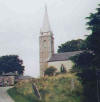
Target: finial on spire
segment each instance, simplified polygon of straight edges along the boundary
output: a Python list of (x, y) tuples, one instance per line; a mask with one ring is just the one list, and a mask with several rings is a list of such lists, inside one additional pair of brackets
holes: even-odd
[(41, 32), (50, 32), (51, 31), (49, 21), (47, 8), (47, 5), (45, 3), (45, 13), (43, 23), (41, 30)]

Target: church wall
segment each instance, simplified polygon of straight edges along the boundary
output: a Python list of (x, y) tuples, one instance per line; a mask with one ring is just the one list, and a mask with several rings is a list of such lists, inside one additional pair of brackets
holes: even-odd
[[(48, 35), (44, 35), (46, 36), (40, 36), (39, 41), (40, 47), (39, 45), (40, 49), (40, 76), (44, 76), (44, 74), (43, 74), (47, 67), (48, 62), (47, 64), (47, 62), (50, 57), (51, 57), (54, 52), (54, 51), (53, 47), (54, 49), (53, 40), (54, 40), (52, 36)], [(47, 32), (47, 34), (48, 34), (48, 33)]]
[(59, 73), (60, 71), (61, 65), (63, 64), (67, 71), (67, 72), (71, 71), (69, 70), (73, 68), (71, 67), (75, 64), (70, 60), (66, 60), (68, 61), (60, 61), (48, 62), (48, 67), (52, 66), (56, 68)]
[(39, 43), (39, 47), (40, 61), (40, 75), (41, 77), (44, 76), (44, 72), (48, 66), (48, 61), (50, 58), (54, 53), (54, 39), (53, 34), (50, 27), (48, 15), (47, 10), (47, 8), (45, 8), (45, 12), (43, 24), (40, 31)]

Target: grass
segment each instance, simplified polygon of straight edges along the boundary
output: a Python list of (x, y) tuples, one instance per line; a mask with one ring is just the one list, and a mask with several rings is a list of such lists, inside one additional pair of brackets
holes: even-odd
[(28, 102), (28, 100), (24, 97), (23, 96), (18, 94), (15, 89), (16, 88), (11, 88), (13, 89), (8, 90), (8, 94), (16, 101), (14, 102)]
[[(28, 82), (22, 81), (18, 83), (17, 83), (15, 87), (9, 90), (8, 91), (8, 92), (10, 95), (15, 101), (16, 102), (81, 102), (81, 101), (83, 97), (83, 88), (80, 82), (76, 76), (72, 74), (69, 74), (65, 75), (60, 75), (56, 77), (47, 77), (39, 79), (34, 79), (36, 80), (29, 81)], [(38, 98), (34, 95), (34, 91), (32, 91), (32, 87), (31, 84), (32, 81), (34, 82), (35, 82), (38, 88), (41, 95), (42, 99), (41, 101), (37, 99)], [(72, 87), (71, 83), (72, 77), (74, 80), (74, 85), (75, 87), (72, 91)]]
[[(37, 99), (37, 97), (34, 96), (34, 94), (31, 93), (28, 91), (28, 86), (30, 88), (30, 83), (29, 84), (26, 84), (27, 87), (24, 86), (23, 89), (19, 87), (19, 88), (18, 87), (14, 87), (14, 88), (9, 89), (7, 92), (8, 92), (8, 93), (13, 99), (15, 102), (40, 102), (40, 100)], [(25, 93), (25, 92), (27, 92)], [(27, 93), (27, 94), (26, 94)]]

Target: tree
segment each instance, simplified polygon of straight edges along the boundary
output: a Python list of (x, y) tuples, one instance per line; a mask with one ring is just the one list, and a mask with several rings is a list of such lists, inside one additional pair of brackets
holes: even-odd
[(72, 61), (76, 62), (75, 63), (74, 68), (73, 66), (73, 70), (77, 69), (76, 71), (81, 73), (76, 74), (81, 78), (84, 89), (84, 92), (83, 93), (85, 97), (84, 96), (84, 101), (82, 102), (97, 102), (97, 84), (96, 79), (97, 81), (96, 74), (96, 69), (100, 69), (100, 46), (99, 48), (100, 44), (100, 6), (98, 9), (97, 7), (97, 12), (95, 13), (91, 13), (89, 17), (86, 18), (90, 21), (88, 23), (87, 21), (88, 29), (91, 30), (91, 34), (89, 35), (85, 41), (86, 45), (87, 48), (85, 52), (84, 52), (79, 55), (74, 56), (72, 59)]
[(45, 70), (45, 75), (52, 76), (53, 76), (56, 71), (56, 67), (55, 69), (53, 66), (50, 67)]
[(95, 59), (94, 57), (93, 62), (95, 67), (100, 67), (100, 61), (99, 63), (100, 59), (100, 46), (99, 48), (100, 44), (100, 6), (98, 9), (97, 7), (97, 12), (95, 13), (91, 13), (89, 17), (85, 18), (89, 20), (89, 22), (87, 22), (88, 28), (90, 31), (91, 29), (91, 35), (88, 36), (86, 40), (88, 49), (93, 52), (94, 56), (95, 54)]
[(13, 72), (17, 71), (19, 75), (20, 74), (23, 74), (24, 70), (23, 62), (20, 58), (19, 60), (19, 56), (15, 55), (8, 55), (0, 57), (0, 74), (3, 72), (8, 73), (9, 72)]
[(84, 40), (80, 39), (76, 40), (73, 40), (66, 42), (65, 43), (60, 45), (59, 47), (58, 45), (58, 53), (68, 52), (73, 51), (77, 51), (86, 49), (85, 43)]
[(92, 68), (96, 70), (98, 68), (100, 68), (100, 46), (99, 48), (100, 44), (100, 7), (96, 9), (98, 11), (95, 13), (91, 13), (89, 17), (86, 17), (86, 19), (90, 20), (87, 22), (88, 28), (86, 29), (91, 30), (91, 34), (87, 37), (85, 41), (85, 45), (87, 49), (85, 50), (87, 51), (82, 53), (78, 56), (74, 57), (75, 66), (74, 67), (76, 66), (76, 68), (81, 68), (83, 70), (82, 68)]

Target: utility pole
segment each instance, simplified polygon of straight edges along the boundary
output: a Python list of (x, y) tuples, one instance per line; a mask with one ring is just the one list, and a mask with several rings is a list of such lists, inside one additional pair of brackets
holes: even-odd
[(100, 102), (99, 95), (99, 80), (97, 80), (97, 94), (98, 102)]
[(100, 102), (99, 91), (99, 86), (100, 74), (100, 69), (97, 69), (96, 71), (97, 83), (97, 98), (98, 102)]

